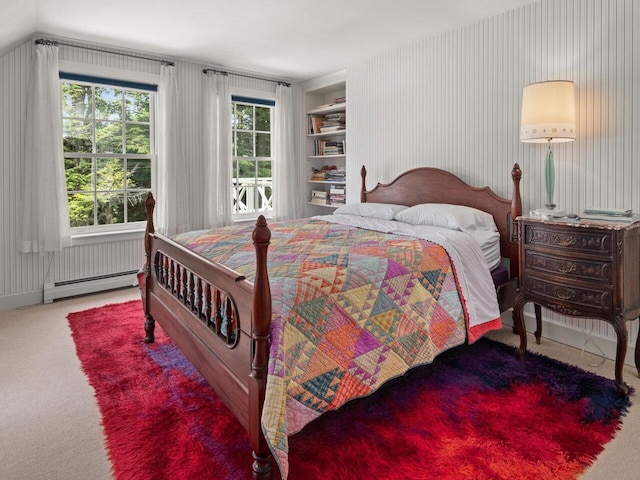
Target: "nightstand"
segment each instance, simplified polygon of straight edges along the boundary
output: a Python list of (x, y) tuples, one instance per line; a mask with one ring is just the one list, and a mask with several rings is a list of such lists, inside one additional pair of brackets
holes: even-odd
[[(528, 301), (536, 304), (536, 338), (539, 342), (541, 331), (541, 306), (565, 315), (586, 317), (604, 320), (613, 326), (617, 336), (615, 371), (616, 388), (625, 394), (629, 389), (623, 381), (623, 368), (628, 342), (627, 321), (636, 319), (640, 314), (640, 223), (628, 224), (590, 221), (568, 222), (519, 216), (520, 284), (514, 311), (522, 321), (523, 307)], [(640, 376), (640, 345), (636, 340), (635, 362)]]

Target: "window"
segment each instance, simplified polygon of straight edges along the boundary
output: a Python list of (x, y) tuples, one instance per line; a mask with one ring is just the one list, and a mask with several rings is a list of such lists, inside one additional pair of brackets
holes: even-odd
[(155, 86), (114, 81), (61, 73), (63, 146), (70, 221), (72, 228), (90, 227), (94, 230), (107, 230), (146, 220), (145, 199), (151, 188), (152, 169), (154, 157), (153, 118), (155, 99)]
[(272, 209), (272, 197), (273, 193), (272, 172), (271, 142), (272, 136), (272, 112), (275, 105), (273, 101), (233, 96), (232, 101), (232, 140), (234, 216), (238, 218), (255, 216), (259, 213), (270, 213)]

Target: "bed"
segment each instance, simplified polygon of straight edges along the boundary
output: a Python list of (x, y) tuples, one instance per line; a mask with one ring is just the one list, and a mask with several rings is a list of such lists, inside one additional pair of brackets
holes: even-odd
[[(268, 225), (262, 216), (251, 229), (221, 229), (211, 232), (190, 232), (170, 239), (155, 232), (153, 220), (154, 200), (150, 193), (147, 199), (146, 262), (140, 276), (145, 322), (145, 343), (154, 342), (154, 322), (158, 322), (248, 431), (253, 457), (253, 479), (263, 479), (287, 475), (287, 435), (298, 431), (324, 411), (337, 408), (350, 399), (366, 395), (385, 381), (418, 364), (429, 363), (441, 351), (475, 339), (501, 322), (498, 314), (514, 306), (518, 279), (517, 217), (521, 215), (520, 168), (516, 163), (511, 172), (513, 186), (512, 199), (499, 197), (488, 187), (472, 187), (448, 171), (427, 167), (408, 170), (389, 183), (366, 189), (366, 168), (362, 169), (361, 207), (389, 210), (403, 205), (388, 218), (374, 220), (341, 214), (313, 218), (303, 222)], [(436, 227), (420, 238), (408, 237), (399, 218), (413, 218), (414, 210), (435, 205), (472, 207), (493, 217), (500, 257), (499, 265), (490, 272), (485, 263), (480, 282), (476, 280), (457, 252), (455, 265), (448, 260), (452, 252), (476, 250), (465, 245), (467, 235)], [(346, 313), (367, 324), (367, 340), (382, 342), (388, 330), (394, 335), (393, 348), (387, 345), (370, 347), (365, 356), (380, 355), (375, 372), (353, 367), (355, 360), (342, 357), (362, 347), (350, 338), (362, 339), (365, 335), (344, 328), (348, 321), (341, 322)], [(301, 387), (305, 379), (285, 384), (280, 375), (286, 369), (303, 376), (319, 368), (309, 358), (327, 355), (345, 362), (344, 370), (332, 368), (313, 377), (322, 379), (322, 395), (314, 383), (312, 395)], [(406, 292), (391, 306), (390, 282), (380, 280), (374, 294), (372, 287), (363, 285), (363, 278), (380, 276), (380, 265), (384, 266), (383, 277), (400, 268), (403, 275), (394, 272), (393, 285)], [(296, 268), (293, 259), (301, 254), (289, 248), (303, 240), (316, 251)], [(442, 248), (430, 235), (464, 237), (462, 246)], [(300, 322), (312, 310), (318, 324), (335, 322), (342, 330), (325, 328), (319, 335), (316, 326)], [(515, 331), (521, 333), (517, 355), (523, 358), (527, 341), (521, 318), (514, 317)], [(495, 304), (498, 317), (491, 311), (482, 322), (478, 320), (486, 308), (473, 297), (491, 297), (489, 303)], [(340, 238), (348, 246), (344, 257), (328, 242)], [(364, 274), (345, 270), (345, 257), (364, 268)], [(424, 272), (409, 272), (409, 267), (399, 266), (407, 256), (409, 265), (419, 263)], [(309, 265), (317, 267), (312, 280), (302, 286), (298, 277), (308, 278)], [(314, 337), (313, 355), (298, 337)], [(339, 299), (339, 308), (326, 312), (327, 298)], [(305, 308), (290, 304), (293, 297), (304, 297)], [(434, 305), (420, 296), (430, 295), (437, 284)], [(352, 283), (348, 292), (337, 291), (347, 279)], [(311, 298), (310, 290), (325, 292), (322, 299)], [(335, 257), (336, 266), (326, 266), (327, 257)], [(425, 271), (438, 272), (431, 281), (426, 279)], [(490, 294), (486, 295), (486, 283), (491, 283)], [(291, 342), (281, 340), (287, 331)], [(427, 321), (422, 331), (415, 325)], [(366, 296), (373, 298), (372, 305), (367, 304)], [(383, 227), (369, 227), (370, 221)]]

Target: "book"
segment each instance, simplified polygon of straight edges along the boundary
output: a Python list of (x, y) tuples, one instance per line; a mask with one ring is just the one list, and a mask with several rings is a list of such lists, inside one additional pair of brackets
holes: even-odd
[(324, 191), (312, 190), (311, 195), (312, 200), (315, 199), (319, 199), (323, 200), (326, 204), (326, 200), (328, 196), (328, 192)]
[(344, 126), (337, 125), (335, 126), (324, 126), (320, 128), (320, 132), (323, 133), (337, 132), (338, 131), (346, 129), (344, 127)]
[(315, 156), (332, 155), (340, 155), (344, 154), (344, 142), (335, 142), (324, 139), (319, 139), (314, 141), (314, 147), (313, 151)]
[(342, 182), (345, 181), (346, 177), (346, 171), (347, 170), (335, 168), (337, 169), (331, 169), (327, 171), (327, 180), (330, 181)]
[(330, 121), (334, 121), (345, 122), (346, 118), (346, 114), (343, 112), (339, 112), (335, 113), (327, 114), (325, 116), (326, 120)]
[(584, 213), (579, 215), (579, 220), (592, 220), (611, 223), (618, 223), (631, 224), (640, 221), (640, 214), (633, 214), (630, 216), (620, 215), (594, 214)]
[(632, 209), (618, 209), (600, 208), (590, 207), (584, 209), (583, 213), (586, 214), (600, 215), (615, 216), (627, 216), (625, 217), (633, 216), (633, 212)]
[(324, 117), (319, 115), (309, 115), (309, 133), (312, 134), (316, 134), (321, 133), (321, 130), (324, 124)]
[(331, 185), (329, 192), (329, 204), (346, 204), (346, 191), (344, 186)]

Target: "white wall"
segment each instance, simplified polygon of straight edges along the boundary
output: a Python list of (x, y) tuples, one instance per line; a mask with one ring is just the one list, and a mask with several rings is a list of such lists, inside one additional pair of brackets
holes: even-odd
[[(23, 153), (28, 78), (30, 73), (34, 41), (30, 40), (0, 58), (0, 174), (2, 187), (0, 215), (0, 310), (42, 302), (43, 283), (78, 279), (138, 269), (144, 261), (142, 233), (126, 239), (68, 248), (59, 253), (44, 256), (17, 253), (16, 238), (20, 176), (20, 163)], [(202, 117), (203, 65), (176, 61), (176, 72), (180, 93), (180, 115), (183, 127), (183, 167), (187, 172), (191, 187), (187, 195), (192, 227), (202, 229), (203, 221), (204, 161), (202, 147)], [(159, 62), (65, 46), (60, 46), (59, 55), (62, 64), (73, 64), (100, 71), (107, 69), (128, 72), (133, 76), (140, 75), (147, 81), (151, 77), (159, 75)], [(272, 96), (275, 92), (275, 83), (267, 81), (230, 75), (230, 83), (233, 89), (240, 89), (244, 92), (268, 92)], [(294, 103), (299, 101), (299, 86), (294, 84)], [(46, 35), (40, 35), (45, 38), (53, 38)], [(66, 39), (66, 43), (75, 43)]]
[[(511, 187), (510, 171), (514, 162), (518, 162), (523, 170), (522, 184), (524, 211), (542, 206), (544, 198), (543, 163), (546, 146), (519, 143), (519, 118), (522, 87), (530, 83), (550, 79), (574, 80), (576, 86), (578, 106), (578, 137), (576, 142), (553, 145), (556, 162), (556, 203), (569, 211), (579, 212), (586, 206), (625, 207), (640, 211), (640, 12), (638, 0), (544, 0), (455, 31), (395, 50), (347, 68), (347, 87), (349, 126), (347, 130), (349, 201), (357, 201), (360, 167), (366, 164), (371, 182), (387, 182), (406, 169), (421, 166), (433, 166), (448, 169), (475, 186), (489, 185), (500, 195), (510, 197)], [(594, 334), (613, 340), (616, 334), (605, 322), (567, 318), (545, 312), (545, 333), (582, 347), (586, 337), (582, 332), (594, 326)], [(638, 321), (629, 323), (633, 345), (638, 331)], [(614, 353), (611, 341), (599, 341), (612, 357)]]

